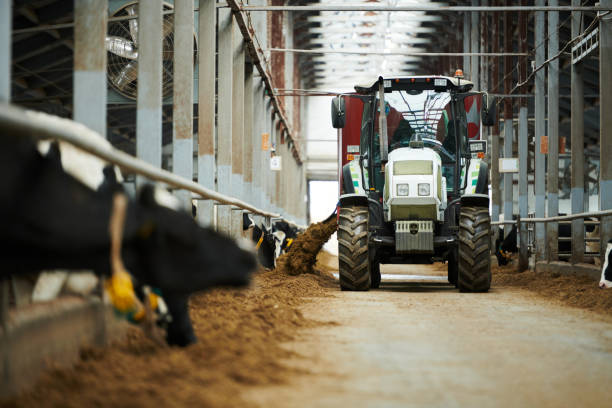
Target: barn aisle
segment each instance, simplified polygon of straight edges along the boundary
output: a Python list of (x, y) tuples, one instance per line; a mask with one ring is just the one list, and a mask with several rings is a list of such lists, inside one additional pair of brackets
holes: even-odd
[[(302, 331), (297, 340), (283, 345), (297, 356), (286, 360), (286, 364), (309, 373), (292, 377), (287, 384), (251, 388), (244, 397), (260, 406), (273, 407), (315, 406), (319, 407), (494, 406), (565, 406), (600, 407), (609, 403), (609, 385), (612, 380), (612, 320), (603, 315), (568, 307), (528, 291), (504, 285), (496, 286), (487, 294), (462, 294), (434, 278), (430, 284), (413, 282), (401, 283), (395, 280), (386, 283), (384, 274), (381, 289), (368, 292), (336, 292), (334, 297), (318, 299), (301, 307), (305, 317), (316, 320), (333, 321), (335, 325), (319, 326)], [(440, 275), (440, 267), (419, 265), (420, 275)], [(396, 265), (392, 268), (383, 267), (383, 273), (399, 274), (402, 268)], [(404, 268), (412, 276), (417, 265)]]

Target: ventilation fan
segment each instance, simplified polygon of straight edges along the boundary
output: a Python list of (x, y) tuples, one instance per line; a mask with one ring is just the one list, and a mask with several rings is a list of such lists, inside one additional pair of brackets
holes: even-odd
[[(108, 56), (107, 65), (107, 75), (109, 84), (118, 92), (125, 97), (136, 100), (137, 96), (138, 52), (138, 18), (129, 19), (109, 22), (106, 40), (106, 48)], [(173, 14), (164, 14), (163, 18), (162, 79), (162, 94), (164, 98), (170, 96), (172, 92), (174, 36), (173, 29)], [(111, 17), (125, 17), (138, 15), (138, 2), (131, 2), (118, 9)], [(171, 5), (163, 3), (164, 11), (173, 9)]]

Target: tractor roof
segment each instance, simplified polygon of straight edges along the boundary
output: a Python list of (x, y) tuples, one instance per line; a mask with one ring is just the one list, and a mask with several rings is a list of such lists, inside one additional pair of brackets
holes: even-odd
[[(365, 84), (359, 84), (355, 86), (355, 90), (359, 93), (365, 94), (377, 91), (380, 82), (383, 81), (386, 90), (401, 89), (418, 89), (423, 90), (428, 89), (440, 91), (446, 91), (452, 89), (461, 92), (466, 92), (472, 89), (474, 84), (470, 81), (454, 77), (434, 75), (428, 76), (402, 76), (387, 78), (381, 76), (374, 80), (366, 82)], [(446, 80), (443, 86), (436, 85), (438, 79)]]

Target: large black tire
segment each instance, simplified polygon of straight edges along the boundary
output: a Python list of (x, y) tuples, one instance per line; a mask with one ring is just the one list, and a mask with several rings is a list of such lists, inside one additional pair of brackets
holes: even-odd
[(366, 291), (370, 289), (371, 283), (370, 266), (368, 248), (368, 221), (369, 213), (367, 207), (346, 207), (340, 208), (338, 229), (339, 275), (341, 290)]
[(490, 235), (490, 217), (488, 208), (467, 206), (461, 208), (459, 224), (459, 237), (458, 252), (459, 258), (458, 267), (458, 288), (464, 292), (485, 292), (489, 290), (491, 283), (491, 272), (490, 249), (491, 244)]
[(458, 273), (458, 250), (456, 246), (455, 246), (450, 249), (447, 262), (448, 264), (448, 281), (456, 287), (457, 287)]
[(372, 261), (372, 262), (370, 266), (371, 284), (371, 288), (376, 289), (380, 287), (381, 280), (380, 263), (377, 261)]

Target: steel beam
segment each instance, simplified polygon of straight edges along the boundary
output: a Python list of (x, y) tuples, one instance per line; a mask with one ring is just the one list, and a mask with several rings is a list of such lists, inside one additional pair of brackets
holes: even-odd
[(107, 0), (84, 0), (75, 2), (74, 51), (74, 90), (73, 94), (74, 120), (81, 123), (105, 137), (107, 125), (106, 121), (107, 93), (106, 72), (107, 54), (105, 46), (108, 6)]
[[(599, 184), (600, 210), (605, 210), (612, 209), (612, 115), (609, 113), (612, 112), (612, 22), (609, 15), (604, 18), (600, 19), (599, 27), (600, 33), (600, 49), (599, 70), (600, 92), (600, 180)], [(604, 261), (603, 256), (605, 253), (606, 245), (612, 237), (612, 216), (602, 217), (600, 226), (602, 265)], [(612, 7), (612, 0), (601, 0), (600, 5), (608, 8)]]
[(232, 75), (232, 119), (231, 123), (232, 141), (232, 164), (231, 187), (232, 195), (244, 199), (244, 180), (243, 176), (244, 168), (243, 158), (244, 120), (245, 69), (245, 53), (244, 42), (238, 25), (234, 22), (233, 27), (234, 33), (232, 43), (233, 56)]
[[(234, 52), (232, 39), (234, 34), (232, 12), (228, 9), (218, 9), (218, 71), (217, 118), (217, 174), (218, 192), (231, 195), (233, 191), (231, 187), (232, 161), (232, 119), (233, 115), (232, 108), (233, 76), (233, 56)], [(218, 229), (229, 235), (230, 231), (230, 208), (225, 206), (218, 206), (217, 213)]]
[[(173, 67), (174, 71), (173, 82), (173, 142), (172, 169), (174, 173), (188, 179), (193, 179), (193, 76), (194, 72), (193, 65), (193, 41), (194, 23), (193, 0), (175, 0), (174, 5), (175, 12), (174, 17), (174, 56)], [(182, 203), (185, 210), (191, 210), (191, 193), (184, 191), (176, 191), (175, 193)]]
[[(300, 53), (303, 54), (319, 54), (324, 55), (328, 54), (351, 55), (368, 55), (391, 56), (437, 57), (444, 56), (452, 56), (475, 57), (481, 56), (494, 57), (501, 57), (509, 55), (514, 56), (524, 56), (528, 55), (527, 53), (505, 52), (502, 53), (498, 52), (484, 53), (486, 52), (470, 52), (468, 47), (464, 48), (464, 52), (424, 52), (399, 50), (377, 51), (369, 51), (356, 49), (352, 50), (320, 49), (311, 50), (307, 49), (273, 48), (269, 48), (264, 51), (271, 52)], [(468, 29), (468, 37), (463, 40), (470, 43), (470, 41)]]
[(2, 1), (0, 4), (0, 102), (9, 102), (11, 97), (11, 72), (12, 50), (12, 1)]
[(162, 14), (162, 0), (143, 1), (139, 6), (139, 15), (138, 24), (139, 28), (138, 41), (139, 45), (138, 66), (138, 74), (137, 107), (136, 152), (138, 157), (157, 167), (161, 167), (162, 161), (162, 29), (163, 25)]
[[(572, 214), (581, 213), (584, 211), (584, 120), (584, 85), (582, 73), (582, 63), (571, 64), (571, 210)], [(584, 219), (577, 219), (572, 221), (572, 264), (583, 262), (585, 246), (584, 237)], [(581, 34), (581, 18), (582, 16), (580, 12), (573, 12), (571, 18), (571, 29), (572, 39)], [(580, 5), (580, 0), (572, 0), (572, 6)]]
[[(199, 0), (199, 13), (198, 20), (199, 24), (198, 37), (198, 117), (198, 183), (214, 191), (215, 187), (216, 166), (215, 159), (215, 109), (216, 97), (215, 92), (216, 70), (215, 62), (216, 56), (216, 17), (215, 0)], [(207, 200), (198, 202), (198, 222), (205, 226), (213, 224), (213, 203)]]
[[(535, 177), (534, 181), (535, 199), (535, 216), (539, 218), (545, 217), (545, 207), (546, 203), (545, 194), (545, 167), (546, 159), (545, 155), (541, 153), (540, 147), (542, 138), (545, 134), (545, 73), (543, 69), (535, 73)], [(540, 11), (535, 13), (535, 61), (537, 66), (543, 65), (545, 58), (545, 13)], [(546, 226), (542, 224), (535, 224), (535, 239), (536, 261), (542, 261), (546, 259)], [(544, 6), (545, 0), (536, 0), (536, 6)]]
[[(599, 6), (537, 6), (521, 6), (418, 6), (414, 5), (400, 6), (378, 6), (356, 5), (328, 5), (306, 6), (242, 6), (239, 10), (246, 11), (293, 11), (297, 12), (314, 11), (368, 11), (391, 12), (437, 12), (444, 13), (467, 12), (507, 12), (530, 11), (545, 11), (549, 12), (554, 11), (612, 11), (612, 6), (605, 6), (605, 1)], [(220, 3), (219, 7), (225, 7), (225, 3)]]
[[(548, 143), (547, 186), (548, 217), (557, 216), (559, 205), (558, 201), (559, 147), (559, 62), (557, 58), (548, 64), (548, 119), (547, 123)], [(557, 55), (559, 51), (559, 33), (558, 29), (559, 19), (559, 13), (555, 11), (548, 12), (548, 57), (549, 59)], [(550, 222), (547, 226), (546, 240), (548, 244), (547, 258), (549, 262), (558, 260), (558, 223)], [(559, 0), (549, 0), (549, 5), (553, 6), (557, 6)]]

